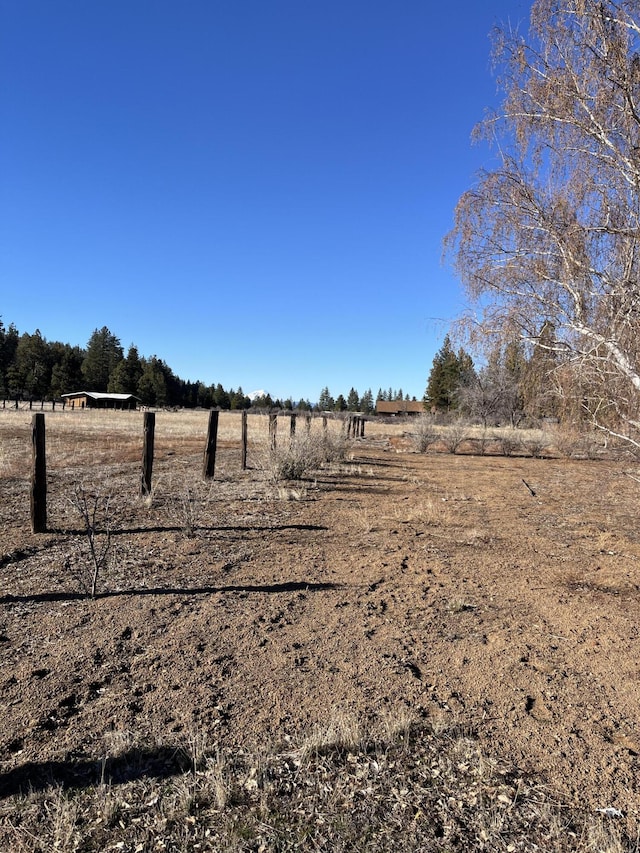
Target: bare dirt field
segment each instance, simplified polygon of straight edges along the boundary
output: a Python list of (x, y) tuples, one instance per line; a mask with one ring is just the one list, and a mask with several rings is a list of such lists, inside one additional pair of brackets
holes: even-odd
[[(138, 497), (142, 421), (140, 413), (47, 414), (49, 532), (32, 536), (29, 523), (30, 413), (0, 411), (0, 850), (570, 850), (637, 851), (640, 805), (640, 535), (638, 505), (640, 471), (630, 459), (588, 461), (415, 452), (405, 434), (411, 425), (367, 425), (365, 438), (351, 442), (344, 460), (327, 464), (304, 482), (273, 484), (263, 468), (266, 418), (250, 417), (249, 469), (240, 471), (240, 417), (223, 412), (215, 480), (207, 485), (200, 480), (207, 413), (158, 413), (153, 499)], [(86, 528), (75, 509), (80, 485), (88, 497), (99, 492), (95, 545), (106, 552), (95, 601), (83, 594), (93, 567)]]

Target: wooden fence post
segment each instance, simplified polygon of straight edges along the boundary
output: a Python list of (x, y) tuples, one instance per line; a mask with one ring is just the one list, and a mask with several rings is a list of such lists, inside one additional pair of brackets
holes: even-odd
[(290, 417), (290, 441), (293, 442), (295, 436), (296, 428), (296, 414), (292, 413)]
[(365, 435), (365, 419), (363, 416), (360, 420), (360, 437), (364, 437)]
[(207, 440), (204, 458), (203, 477), (206, 479), (211, 479), (214, 477), (216, 454), (217, 435), (218, 431), (219, 411), (217, 410), (210, 411), (208, 429)]
[(241, 439), (242, 443), (241, 462), (242, 471), (247, 468), (247, 458), (248, 436), (248, 420), (247, 410), (242, 410), (242, 430)]
[(277, 413), (269, 413), (269, 427), (270, 445), (272, 450), (275, 450), (276, 446), (277, 420)]
[(39, 413), (32, 416), (32, 463), (31, 500), (31, 524), (33, 533), (46, 533), (47, 521), (46, 492), (46, 459), (45, 436), (45, 414)]
[(143, 458), (142, 463), (141, 494), (143, 497), (151, 494), (151, 489), (154, 449), (155, 417), (155, 413), (151, 412), (145, 412), (143, 418)]
[(308, 415), (305, 415), (305, 426), (307, 433), (309, 433), (311, 429), (312, 421), (312, 417), (310, 414), (306, 414)]
[(322, 418), (322, 426), (325, 431), (326, 431), (328, 427), (327, 416), (323, 415)]

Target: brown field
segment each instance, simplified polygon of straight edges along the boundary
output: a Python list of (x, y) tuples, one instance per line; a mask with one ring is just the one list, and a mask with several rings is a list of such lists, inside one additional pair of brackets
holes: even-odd
[[(140, 500), (141, 413), (46, 413), (49, 533), (32, 536), (29, 521), (30, 412), (0, 411), (0, 685), (0, 851), (310, 850), (533, 850), (636, 851), (640, 850), (640, 535), (638, 507), (640, 473), (632, 459), (576, 459), (413, 451), (407, 422), (367, 424), (366, 437), (350, 443), (343, 459), (326, 464), (303, 482), (274, 483), (267, 475), (267, 417), (249, 417), (249, 470), (240, 470), (240, 415), (222, 413), (215, 481), (200, 480), (208, 413), (157, 413), (153, 498)], [(85, 495), (99, 494), (95, 543), (99, 551), (109, 542), (94, 601), (84, 594), (92, 568), (87, 530), (74, 507), (81, 486)], [(279, 419), (278, 441), (288, 438), (288, 421)], [(311, 434), (321, 436), (321, 422), (314, 419)]]

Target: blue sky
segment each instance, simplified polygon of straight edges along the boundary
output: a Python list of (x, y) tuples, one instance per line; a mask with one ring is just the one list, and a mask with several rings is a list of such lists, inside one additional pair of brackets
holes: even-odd
[(490, 65), (490, 31), (497, 22), (527, 27), (530, 3), (523, 0), (461, 0), (451, 5), (419, 0), (61, 0), (0, 0), (0, 317), (23, 332), (39, 329), (47, 339), (85, 345), (93, 330), (106, 324), (126, 348), (134, 342), (142, 355), (162, 357), (180, 377), (315, 401), (325, 384), (334, 394), (394, 387), (421, 398), (434, 356), (452, 320), (463, 308), (463, 296), (451, 270), (441, 264), (441, 240), (451, 226), (454, 206), (480, 167), (491, 164), (488, 150), (469, 141), (474, 124), (500, 99)]

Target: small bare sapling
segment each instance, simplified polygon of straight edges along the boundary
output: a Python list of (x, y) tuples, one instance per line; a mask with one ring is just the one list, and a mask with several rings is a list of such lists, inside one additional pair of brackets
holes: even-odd
[(87, 572), (80, 573), (78, 577), (87, 594), (94, 600), (95, 596), (99, 577), (108, 565), (111, 546), (111, 515), (110, 508), (111, 494), (102, 495), (99, 491), (89, 491), (81, 484), (77, 484), (74, 489), (73, 496), (69, 499), (72, 507), (81, 519), (89, 550), (89, 568)]

